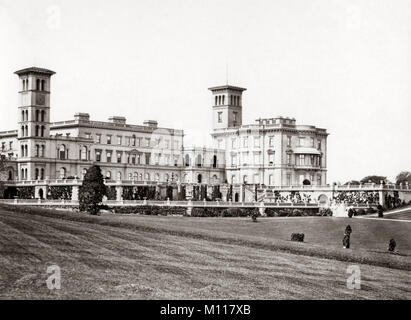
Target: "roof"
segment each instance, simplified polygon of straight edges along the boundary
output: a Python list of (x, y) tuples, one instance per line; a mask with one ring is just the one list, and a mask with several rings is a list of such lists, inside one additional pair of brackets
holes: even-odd
[(225, 90), (227, 89), (237, 91), (241, 91), (241, 92), (246, 90), (248, 89), (240, 87), (228, 85), (224, 85), (222, 86), (218, 86), (209, 88), (208, 90), (214, 91), (219, 90)]
[(34, 67), (31, 67), (23, 69), (13, 72), (18, 75), (22, 75), (32, 73), (34, 73), (46, 75), (50, 75), (50, 76), (55, 74), (55, 72), (51, 70), (43, 68)]

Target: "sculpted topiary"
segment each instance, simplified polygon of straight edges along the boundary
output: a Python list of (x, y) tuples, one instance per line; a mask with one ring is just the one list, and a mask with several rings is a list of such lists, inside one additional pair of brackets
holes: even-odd
[(96, 215), (100, 210), (102, 203), (103, 197), (107, 194), (106, 187), (104, 183), (104, 178), (102, 174), (99, 166), (93, 166), (89, 168), (84, 178), (82, 185), (79, 190), (79, 207), (80, 211), (85, 211), (91, 214)]

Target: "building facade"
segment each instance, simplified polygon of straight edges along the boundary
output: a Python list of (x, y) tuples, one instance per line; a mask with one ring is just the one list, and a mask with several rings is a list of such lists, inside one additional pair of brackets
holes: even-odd
[(51, 79), (55, 72), (47, 69), (32, 67), (15, 72), (19, 79), (19, 97), (17, 130), (0, 132), (1, 155), (8, 160), (5, 176), (9, 182), (46, 181), (53, 179), (82, 179), (90, 166), (98, 164), (107, 180), (127, 183), (131, 181), (137, 181), (149, 184), (201, 184), (212, 185), (235, 184), (255, 184), (272, 186), (326, 185), (327, 130), (309, 126), (297, 125), (295, 119), (284, 118), (258, 119), (255, 124), (242, 125), (242, 93), (247, 89), (231, 86), (210, 87), (212, 94), (213, 126), (213, 147), (184, 148), (184, 131), (180, 129), (161, 128), (155, 120), (144, 121), (142, 125), (127, 124), (126, 118), (118, 116), (110, 117), (107, 122), (91, 120), (88, 113), (76, 113), (73, 120), (50, 122), (50, 114), (53, 108), (50, 104)]

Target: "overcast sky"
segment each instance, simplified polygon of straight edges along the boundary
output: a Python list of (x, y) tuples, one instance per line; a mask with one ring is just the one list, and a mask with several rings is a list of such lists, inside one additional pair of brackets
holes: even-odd
[(296, 118), (298, 124), (314, 125), (328, 130), (328, 182), (358, 179), (370, 174), (386, 175), (391, 179), (402, 170), (411, 170), (410, 120), (411, 116), (411, 1), (405, 0), (281, 0), (249, 1), (181, 0), (51, 1), (35, 0), (0, 0), (0, 130), (12, 130), (17, 128), (17, 77), (12, 73), (21, 68), (32, 66), (48, 68), (57, 72), (52, 81), (51, 114), (52, 121), (72, 119), (75, 112), (89, 112), (93, 120), (105, 120), (112, 115), (126, 116), (128, 123), (140, 124), (147, 119), (157, 119), (160, 126), (185, 129), (187, 145), (210, 145), (211, 119), (211, 99), (208, 87), (225, 84), (227, 63), (229, 83), (248, 88), (243, 97), (243, 124), (250, 123), (260, 117), (288, 116)]

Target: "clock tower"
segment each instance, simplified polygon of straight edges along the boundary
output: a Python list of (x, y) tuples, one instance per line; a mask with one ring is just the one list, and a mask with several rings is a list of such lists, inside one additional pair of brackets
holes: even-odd
[(19, 104), (18, 108), (19, 112), (18, 118), (19, 170), (19, 176), (21, 180), (36, 180), (45, 178), (45, 165), (40, 164), (47, 156), (48, 142), (50, 135), (50, 83), (51, 77), (55, 72), (47, 69), (32, 67), (24, 69), (15, 72), (19, 78)]

